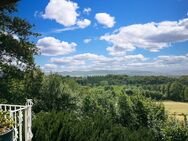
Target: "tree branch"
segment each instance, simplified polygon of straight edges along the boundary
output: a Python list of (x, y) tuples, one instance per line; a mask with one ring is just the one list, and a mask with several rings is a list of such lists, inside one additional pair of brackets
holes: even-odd
[(11, 4), (18, 2), (20, 0), (1, 0), (0, 3), (0, 7), (4, 7)]

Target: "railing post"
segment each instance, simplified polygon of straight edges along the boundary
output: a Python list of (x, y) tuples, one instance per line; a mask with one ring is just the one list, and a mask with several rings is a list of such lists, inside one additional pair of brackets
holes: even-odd
[(23, 134), (22, 130), (22, 127), (23, 123), (22, 125), (23, 119), (23, 115), (21, 109), (19, 112), (19, 118), (18, 116), (19, 122), (19, 141), (22, 141), (22, 132)]
[(25, 141), (31, 141), (33, 136), (32, 132), (32, 128), (31, 130), (32, 126), (32, 107), (33, 103), (31, 99), (27, 99), (25, 113)]

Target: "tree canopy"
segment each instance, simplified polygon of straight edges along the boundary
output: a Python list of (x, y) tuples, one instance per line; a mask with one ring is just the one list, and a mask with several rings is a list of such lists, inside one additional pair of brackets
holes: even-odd
[(12, 13), (17, 11), (15, 3), (10, 5), (7, 5), (3, 7), (0, 7), (0, 67), (1, 77), (3, 76), (16, 77), (22, 74), (24, 71), (33, 69), (35, 66), (34, 59), (34, 55), (37, 54), (37, 49), (34, 43), (33, 43), (29, 40), (31, 36), (38, 36), (39, 34), (32, 32), (32, 29), (33, 25), (32, 25), (25, 20), (20, 18), (16, 16), (12, 16)]

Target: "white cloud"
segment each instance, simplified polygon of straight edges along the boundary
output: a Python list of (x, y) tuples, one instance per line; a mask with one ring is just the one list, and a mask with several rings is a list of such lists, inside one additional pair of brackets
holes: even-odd
[(79, 54), (72, 56), (66, 57), (56, 58), (52, 58), (51, 57), (50, 62), (57, 64), (73, 64), (75, 65), (76, 63), (81, 64), (86, 64), (82, 62), (89, 61), (104, 61), (108, 59), (108, 58), (102, 55), (98, 55), (90, 53), (85, 53), (83, 54)]
[(90, 14), (91, 10), (91, 8), (89, 6), (88, 8), (84, 8), (83, 13), (87, 14), (88, 16)]
[(140, 24), (136, 24), (122, 27), (111, 34), (108, 34), (101, 36), (100, 40), (104, 40), (112, 44), (112, 46), (107, 48), (107, 51), (109, 51), (111, 55), (123, 55), (128, 51), (132, 51), (138, 48), (149, 50), (149, 51), (154, 52), (160, 51), (161, 49), (169, 47), (172, 43), (181, 42), (188, 40), (188, 19), (182, 19), (184, 20), (176, 21), (165, 21), (158, 23), (150, 22), (152, 23)]
[(86, 39), (84, 39), (83, 42), (86, 43), (86, 44), (91, 42), (93, 40), (89, 38)]
[(45, 65), (41, 67), (42, 70), (46, 72), (57, 72), (58, 70), (58, 66), (55, 64), (43, 64)]
[(128, 55), (121, 57), (108, 57), (103, 55), (99, 55), (90, 53), (85, 53), (83, 54), (79, 54), (72, 56), (66, 57), (54, 58), (54, 57), (50, 59), (50, 62), (59, 66), (60, 69), (66, 71), (71, 71), (90, 70), (115, 70), (122, 69), (126, 68), (127, 64), (131, 62), (140, 62), (148, 60), (142, 54), (132, 55)]
[(178, 55), (180, 56), (172, 55), (168, 55), (164, 56), (158, 56), (158, 57), (153, 59), (148, 62), (135, 62), (127, 64), (127, 66), (133, 68), (133, 69), (150, 70), (148, 71), (163, 72), (168, 73), (172, 71), (172, 72), (178, 71), (176, 72), (181, 71), (179, 72), (180, 74), (182, 70), (184, 70), (188, 71), (188, 55)]
[(120, 56), (116, 57), (99, 55), (90, 53), (85, 53), (83, 54), (79, 54), (71, 56), (58, 58), (52, 58), (51, 57), (50, 62), (57, 65), (59, 69), (54, 69), (56, 72), (56, 70), (61, 71), (83, 71), (104, 70), (127, 70), (148, 71), (166, 73), (173, 71), (178, 73), (182, 71), (188, 71), (188, 54), (184, 55), (173, 55), (159, 56), (153, 59), (150, 59), (145, 57), (141, 54), (131, 55)]
[(50, 62), (60, 65), (83, 65), (86, 63), (84, 61), (76, 60), (71, 57), (64, 57), (60, 58), (52, 58), (51, 57)]
[(116, 22), (115, 23), (115, 18), (110, 15), (106, 13), (97, 13), (95, 16), (95, 18), (98, 22), (99, 23), (105, 26), (106, 27), (110, 28), (113, 27)]
[(78, 21), (77, 22), (78, 27), (83, 28), (81, 29), (88, 27), (91, 23), (91, 21), (87, 19), (82, 20)]
[(60, 32), (71, 31), (75, 30), (79, 28), (78, 26), (71, 26), (73, 27), (68, 27), (54, 30), (53, 32), (60, 33)]
[(69, 43), (64, 41), (61, 41), (53, 37), (45, 37), (43, 38), (38, 40), (37, 42), (37, 46), (40, 50), (42, 55), (49, 56), (54, 56), (63, 55), (71, 53), (75, 51), (75, 46), (76, 48), (77, 44), (73, 42)]
[(69, 0), (50, 0), (50, 1), (46, 7), (45, 9), (45, 13), (43, 14), (43, 18), (48, 19), (55, 20), (56, 22), (65, 26), (71, 26), (76, 24), (77, 18), (79, 15), (76, 10), (78, 9), (78, 4)]
[(179, 74), (182, 72), (187, 72), (188, 70), (188, 54), (184, 55), (171, 55), (159, 56), (153, 59), (145, 58), (142, 54), (130, 55), (120, 56), (116, 57), (99, 55), (90, 53), (86, 53), (82, 54), (79, 54), (71, 56), (65, 57), (59, 57), (61, 58), (55, 57), (51, 58), (50, 61), (53, 64), (47, 64), (42, 68), (45, 69), (43, 70), (60, 72), (65, 71), (84, 71), (105, 70), (125, 70), (148, 71), (162, 73), (168, 73), (173, 72), (170, 74), (177, 73), (175, 74)]
[(90, 53), (86, 53), (82, 54), (78, 54), (74, 56), (73, 55), (73, 59), (82, 60), (98, 60), (96, 61), (106, 60), (107, 58), (106, 57), (102, 55), (98, 55)]
[(81, 29), (79, 28), (83, 29), (87, 27), (91, 24), (91, 21), (87, 19), (83, 19), (85, 20), (81, 20), (77, 21), (76, 25), (74, 26), (63, 28), (54, 30), (53, 32), (60, 33), (60, 32), (71, 31), (78, 29)]
[(188, 56), (187, 55), (183, 56), (185, 55), (175, 56), (169, 56), (165, 55), (167, 56), (158, 56), (158, 59), (157, 57), (156, 62), (166, 64), (173, 64), (171, 65), (176, 64), (180, 64), (188, 62)]
[[(91, 24), (91, 21), (87, 19), (82, 19), (84, 20), (79, 19), (79, 15), (80, 16), (77, 11), (78, 7), (79, 8), (77, 3), (73, 2), (69, 0), (50, 0), (50, 1), (46, 7), (45, 9), (45, 13), (41, 16), (45, 19), (49, 19), (54, 20), (58, 23), (65, 26), (65, 28), (57, 29), (53, 31), (56, 32), (62, 32), (66, 31), (75, 30), (80, 28), (83, 29), (87, 27)], [(92, 10), (89, 8), (84, 9), (85, 12), (89, 12)], [(34, 15), (37, 16), (37, 14), (40, 12), (36, 11)]]
[(56, 69), (57, 67), (57, 65), (53, 64), (46, 64), (44, 65), (45, 69)]
[(145, 58), (142, 54), (137, 54), (135, 55), (126, 55), (122, 57), (119, 57), (119, 60), (122, 61), (144, 61), (148, 59), (149, 58)]

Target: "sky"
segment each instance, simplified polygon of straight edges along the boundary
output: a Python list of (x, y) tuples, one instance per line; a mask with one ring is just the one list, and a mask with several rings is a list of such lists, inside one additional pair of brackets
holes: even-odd
[(173, 72), (188, 73), (188, 0), (31, 0), (21, 0), (18, 4), (18, 11), (16, 15), (21, 17), (33, 24), (35, 24), (33, 31), (41, 33), (41, 36), (36, 38), (31, 38), (31, 42), (32, 40), (40, 50), (39, 55), (35, 56), (35, 63), (40, 66), (42, 70), (46, 72), (81, 71), (108, 70), (140, 70), (158, 72)]

